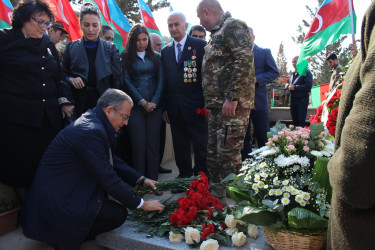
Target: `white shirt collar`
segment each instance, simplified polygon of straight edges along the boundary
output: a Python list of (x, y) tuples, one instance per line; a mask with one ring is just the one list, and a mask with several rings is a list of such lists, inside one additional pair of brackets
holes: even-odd
[(146, 52), (147, 51), (143, 51), (141, 52), (137, 52), (137, 54), (143, 61), (146, 53)]
[(182, 51), (186, 42), (187, 36), (187, 34), (185, 34), (185, 35), (182, 39), (182, 40), (178, 42), (174, 40), (174, 46), (177, 52), (177, 43), (179, 43), (182, 45), (181, 48)]

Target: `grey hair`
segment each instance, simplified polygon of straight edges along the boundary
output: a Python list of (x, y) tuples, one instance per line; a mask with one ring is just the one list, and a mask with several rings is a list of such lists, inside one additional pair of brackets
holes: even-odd
[(128, 95), (124, 92), (122, 90), (109, 88), (104, 92), (98, 100), (98, 105), (103, 109), (104, 109), (109, 106), (113, 106), (117, 109), (121, 109), (123, 102), (128, 101), (130, 102), (133, 107), (133, 102), (130, 96)]
[(177, 11), (172, 12), (171, 14), (169, 14), (168, 18), (172, 16), (179, 16), (181, 20), (182, 20), (185, 25), (186, 23), (186, 19), (185, 15), (181, 12)]

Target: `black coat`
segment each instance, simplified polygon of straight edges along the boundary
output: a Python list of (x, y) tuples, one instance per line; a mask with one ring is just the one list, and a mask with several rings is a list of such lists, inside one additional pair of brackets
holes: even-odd
[(64, 79), (62, 72), (57, 62), (58, 58), (56, 48), (47, 35), (43, 35), (42, 39), (25, 38), (21, 30), (9, 29), (0, 30), (0, 114), (1, 112), (0, 120), (16, 124), (37, 127), (41, 127), (45, 115), (50, 124), (55, 124), (61, 121), (62, 117), (58, 101), (58, 97), (70, 97), (70, 91), (68, 85), (63, 81)]
[[(161, 53), (166, 87), (165, 104), (165, 108), (168, 112), (168, 115), (171, 122), (174, 122), (176, 118), (178, 110), (180, 109), (186, 122), (193, 122), (202, 119), (202, 116), (196, 114), (196, 108), (204, 108), (204, 100), (201, 79), (201, 69), (203, 57), (205, 52), (204, 48), (206, 44), (205, 41), (187, 36), (186, 42), (182, 52), (181, 59), (179, 63), (176, 62), (176, 57), (175, 53), (174, 42), (170, 43), (162, 49)], [(193, 51), (197, 52), (196, 53), (197, 82), (184, 82), (184, 61), (191, 61), (193, 56)]]
[[(119, 51), (115, 44), (110, 43), (100, 38), (95, 61), (95, 70), (97, 83), (96, 87), (100, 95), (104, 93), (109, 88), (114, 88), (123, 89), (122, 83), (121, 62)], [(81, 39), (68, 43), (63, 56), (62, 65), (65, 75), (65, 77), (80, 77), (87, 86), (89, 71), (89, 64), (84, 44), (83, 37)], [(84, 111), (83, 108), (86, 100), (87, 88), (79, 90), (72, 87), (76, 107), (79, 116)]]
[(60, 132), (48, 147), (40, 163), (22, 211), (21, 222), (25, 235), (30, 238), (51, 243), (67, 249), (77, 249), (86, 237), (101, 207), (104, 196), (108, 194), (130, 209), (136, 209), (141, 200), (126, 184), (134, 185), (141, 175), (113, 154), (113, 168), (110, 164), (110, 152), (109, 148), (113, 143), (116, 133), (101, 107), (97, 106), (93, 109), (88, 111), (73, 123)]

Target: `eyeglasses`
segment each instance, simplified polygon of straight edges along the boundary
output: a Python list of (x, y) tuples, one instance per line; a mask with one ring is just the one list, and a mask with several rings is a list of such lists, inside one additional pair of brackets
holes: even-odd
[(81, 11), (91, 11), (99, 13), (99, 8), (96, 6), (91, 5), (89, 6), (83, 6), (81, 7)]
[(124, 122), (128, 120), (129, 120), (130, 117), (127, 115), (125, 115), (121, 113), (115, 108), (113, 106), (114, 111), (122, 116)]
[(31, 16), (32, 19), (38, 23), (39, 27), (41, 27), (41, 28), (45, 26), (46, 26), (47, 29), (51, 27), (52, 25), (52, 21), (45, 22), (44, 20), (39, 20)]

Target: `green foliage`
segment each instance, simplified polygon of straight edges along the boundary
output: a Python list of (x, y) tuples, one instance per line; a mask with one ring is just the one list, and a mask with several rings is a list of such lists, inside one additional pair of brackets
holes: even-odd
[[(187, 190), (189, 187), (192, 178), (177, 178), (179, 179), (174, 179), (156, 184), (156, 186), (159, 191), (167, 191), (173, 189), (182, 189)], [(138, 195), (143, 196), (148, 193), (154, 190), (150, 187), (141, 186), (137, 191)]]
[(241, 207), (235, 211), (235, 219), (240, 220), (251, 224), (265, 226), (275, 224), (279, 218), (279, 217), (276, 213), (268, 211), (267, 209), (260, 208), (248, 206), (244, 206), (246, 207)]
[(315, 162), (314, 167), (314, 171), (313, 180), (318, 182), (322, 188), (323, 188), (327, 191), (327, 195), (326, 199), (329, 203), (331, 201), (332, 193), (332, 188), (330, 184), (328, 168), (327, 167), (330, 159), (323, 157), (317, 157), (317, 159)]
[(309, 229), (307, 230), (318, 229), (327, 228), (328, 224), (328, 220), (310, 211), (303, 208), (295, 208), (288, 212), (288, 223), (291, 228), (300, 229)]

